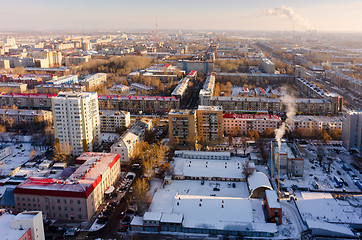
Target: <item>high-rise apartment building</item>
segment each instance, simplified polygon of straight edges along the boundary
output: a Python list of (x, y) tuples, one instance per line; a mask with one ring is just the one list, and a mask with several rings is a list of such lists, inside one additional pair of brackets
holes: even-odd
[(351, 111), (346, 114), (342, 124), (342, 138), (343, 146), (347, 149), (349, 150), (354, 149), (360, 152), (361, 154), (362, 150), (362, 111)]
[(196, 114), (194, 110), (171, 110), (168, 115), (169, 125), (169, 137), (171, 146), (174, 146), (180, 148), (193, 149), (195, 146), (195, 141), (197, 140), (196, 123)]
[(98, 141), (100, 134), (100, 125), (98, 105), (98, 96), (96, 92), (60, 92), (57, 96), (52, 99), (52, 107), (54, 119), (55, 133), (56, 142), (70, 144), (74, 155), (79, 155), (85, 151), (93, 151), (93, 145)]
[(197, 119), (197, 123), (198, 141), (205, 143), (216, 143), (222, 141), (223, 137), (223, 110), (222, 106), (204, 106), (200, 105), (196, 111)]

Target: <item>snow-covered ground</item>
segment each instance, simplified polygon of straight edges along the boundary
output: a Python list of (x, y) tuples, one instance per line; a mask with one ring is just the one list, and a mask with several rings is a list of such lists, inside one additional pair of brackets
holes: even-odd
[[(342, 167), (343, 161), (339, 160), (333, 161), (330, 168), (330, 173), (326, 173), (320, 165), (320, 164), (317, 160), (316, 147), (308, 145), (308, 147), (302, 148), (301, 147), (301, 151), (304, 157), (304, 173), (303, 177), (292, 179), (288, 179), (287, 176), (281, 176), (286, 180), (282, 183), (284, 187), (290, 187), (293, 185), (297, 185), (298, 187), (305, 188), (314, 189), (312, 184), (315, 180), (318, 184), (320, 190), (343, 191), (344, 188), (347, 191), (360, 191), (352, 179), (348, 174)], [(347, 187), (346, 183), (342, 188), (336, 188), (336, 183), (333, 179), (334, 175), (340, 177), (349, 185)], [(324, 168), (328, 169), (327, 164)], [(329, 150), (326, 150), (327, 154)]]
[(101, 135), (100, 140), (106, 142), (113, 142), (119, 138), (121, 136), (117, 133), (101, 133)]
[[(12, 152), (13, 153), (9, 156), (0, 161), (0, 174), (1, 176), (5, 176), (11, 173), (11, 172), (22, 164), (26, 162), (30, 159), (30, 154), (34, 147), (30, 145), (32, 144), (30, 143), (26, 143), (22, 142), (24, 143), (6, 143), (6, 144), (11, 146)], [(39, 149), (41, 148), (35, 148), (35, 149), (37, 154), (39, 154), (41, 150)]]

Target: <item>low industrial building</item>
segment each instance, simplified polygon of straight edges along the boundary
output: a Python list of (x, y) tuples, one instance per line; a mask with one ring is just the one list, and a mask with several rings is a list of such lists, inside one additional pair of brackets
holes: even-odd
[(295, 143), (282, 141), (281, 140), (280, 145), (275, 141), (271, 141), (272, 154), (271, 152), (272, 160), (272, 164), (275, 165), (271, 168), (276, 169), (280, 168), (280, 174), (284, 175), (285, 173), (289, 176), (303, 176), (304, 170), (304, 159)]

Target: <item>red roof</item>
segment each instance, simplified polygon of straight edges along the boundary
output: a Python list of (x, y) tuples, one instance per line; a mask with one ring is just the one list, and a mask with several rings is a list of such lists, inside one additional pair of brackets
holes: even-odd
[[(69, 179), (65, 180), (61, 179), (43, 178), (36, 178), (30, 177), (25, 181), (17, 186), (14, 190), (14, 194), (19, 194), (40, 195), (51, 196), (70, 197), (87, 198), (93, 191), (102, 180), (102, 173), (97, 174), (99, 168), (95, 169), (94, 166), (98, 165), (103, 158), (108, 159), (109, 163), (100, 167), (107, 167), (112, 168), (120, 158), (119, 154), (104, 153), (84, 153), (76, 159), (76, 162), (86, 161), (89, 160), (95, 156), (101, 156), (101, 158), (92, 166), (88, 169), (81, 169), (86, 171), (79, 180), (75, 182), (71, 181), (75, 175), (71, 175)], [(110, 160), (109, 157), (114, 157)], [(92, 176), (87, 176), (90, 174)], [(84, 166), (85, 168), (88, 166)]]

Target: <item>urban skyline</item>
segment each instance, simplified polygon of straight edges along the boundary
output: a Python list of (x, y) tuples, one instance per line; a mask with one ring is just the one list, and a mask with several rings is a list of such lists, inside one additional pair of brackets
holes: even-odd
[[(150, 2), (146, 1), (139, 1), (133, 2), (108, 0), (104, 2), (90, 1), (75, 1), (50, 2), (42, 0), (28, 1), (19, 0), (4, 3), (3, 7), (9, 10), (0, 15), (0, 21), (7, 24), (0, 26), (0, 31), (64, 30), (112, 30), (151, 29), (155, 27), (157, 16), (159, 29), (194, 30), (226, 30), (249, 31), (298, 31), (315, 30), (323, 32), (361, 32), (362, 30), (358, 23), (362, 21), (360, 11), (362, 7), (362, 2), (355, 0), (349, 0), (341, 2), (336, 0), (330, 1), (323, 0), (317, 2), (309, 0), (305, 1), (294, 1), (276, 0), (270, 1), (260, 0), (255, 2), (230, 0), (227, 4), (216, 1), (199, 1), (195, 2), (187, 0), (177, 4), (170, 4), (165, 1)], [(19, 8), (20, 4), (24, 8)], [(16, 12), (16, 18), (13, 17)]]

